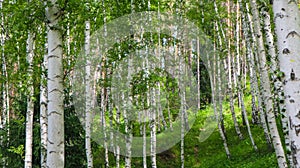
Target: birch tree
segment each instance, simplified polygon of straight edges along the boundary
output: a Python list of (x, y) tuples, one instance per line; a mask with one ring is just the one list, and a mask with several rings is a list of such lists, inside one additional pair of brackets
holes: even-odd
[(40, 165), (41, 163), (41, 168), (46, 168), (46, 163), (47, 145), (47, 140), (48, 136), (47, 127), (47, 122), (48, 118), (47, 117), (47, 92), (46, 79), (47, 61), (48, 44), (46, 42), (45, 47), (45, 52), (42, 64), (41, 65), (42, 74), (41, 75), (40, 94), (40, 127), (41, 145), (41, 160)]
[(33, 76), (33, 67), (34, 47), (34, 36), (35, 35), (30, 32), (28, 33), (27, 44), (27, 55), (28, 69), (27, 74), (28, 72), (28, 85), (27, 104), (26, 123), (26, 130), (25, 128), (26, 134), (25, 153), (25, 168), (31, 168), (32, 166), (32, 153), (33, 133), (33, 129), (34, 101), (34, 95)]
[[(248, 31), (250, 32), (247, 37), (246, 33), (245, 32), (246, 38), (251, 39), (252, 39), (253, 42), (248, 46), (249, 52), (250, 52), (248, 56), (250, 66), (250, 70), (253, 69), (252, 71), (253, 73), (253, 78), (251, 78), (251, 80), (253, 83), (255, 89), (258, 96), (258, 110), (260, 113), (260, 119), (261, 125), (263, 128), (267, 144), (271, 144), (269, 145), (270, 147), (272, 143), (271, 140), (269, 133), (266, 117), (265, 111), (263, 105), (264, 105), (263, 101), (262, 92), (261, 90), (263, 90), (261, 85), (261, 82), (259, 86), (258, 80), (258, 76), (261, 78), (261, 73), (258, 74), (260, 75), (257, 75), (257, 71), (259, 71), (259, 67), (260, 62), (259, 62), (257, 57), (258, 53), (256, 45), (257, 43), (256, 37), (254, 31), (253, 21), (252, 17), (253, 18), (250, 14), (251, 13), (250, 8), (248, 3), (246, 3), (245, 8), (246, 6), (247, 20), (249, 24), (247, 27)], [(249, 42), (251, 40), (247, 41)], [(252, 64), (252, 69), (251, 67)]]
[(277, 158), (278, 162), (278, 166), (281, 168), (283, 167), (287, 167), (286, 159), (285, 155), (280, 138), (278, 130), (276, 123), (273, 107), (272, 94), (271, 95), (270, 81), (268, 71), (268, 67), (266, 58), (266, 54), (264, 46), (263, 38), (260, 24), (259, 15), (257, 7), (256, 0), (250, 0), (250, 4), (252, 9), (253, 18), (254, 32), (256, 36), (257, 40), (258, 50), (259, 67), (262, 78), (265, 82), (262, 82), (263, 92), (263, 98), (265, 101), (267, 118), (268, 120), (270, 132), (272, 139), (273, 144)]
[[(0, 128), (2, 129), (6, 127), (7, 121), (7, 111), (8, 113), (7, 106), (7, 93), (6, 89), (7, 85), (6, 83), (8, 82), (3, 82), (1, 87), (3, 88), (2, 95), (3, 102), (2, 105), (2, 112), (0, 116)], [(1, 51), (2, 65), (2, 70), (1, 75), (5, 77), (7, 76), (6, 68), (6, 64), (4, 50), (5, 37), (5, 33), (3, 29), (1, 29), (0, 40)], [(1, 27), (4, 27), (3, 4), (3, 0), (0, 0), (0, 4), (1, 18)], [(4, 168), (6, 167), (6, 157), (2, 157), (1, 161), (3, 165)], [(0, 144), (1, 146), (5, 146), (7, 145), (3, 144), (4, 138), (3, 136), (0, 136)]]
[[(247, 116), (248, 116), (246, 112), (244, 101), (244, 95), (241, 84), (242, 83), (238, 82), (237, 83), (238, 94), (240, 95), (240, 100), (242, 113), (242, 117), (244, 118), (245, 125), (246, 125), (249, 136), (253, 147), (256, 152), (258, 150), (251, 132), (250, 125)], [(241, 0), (239, 0), (238, 3), (241, 10), (241, 15), (243, 15), (243, 5)], [(240, 45), (238, 40), (237, 42), (237, 60), (240, 53), (240, 51), (238, 46)], [(241, 77), (236, 75), (240, 75), (238, 74), (237, 74), (235, 72), (236, 77), (240, 82)], [(242, 21), (245, 22), (244, 17), (242, 17)], [(237, 66), (234, 63), (233, 67)], [(239, 24), (238, 22), (237, 26)], [(240, 32), (236, 33), (239, 34), (239, 33)], [(237, 36), (239, 36), (238, 34)]]
[(85, 80), (86, 84), (85, 85), (86, 88), (85, 93), (86, 97), (85, 102), (86, 110), (85, 129), (86, 135), (85, 140), (85, 144), (87, 160), (87, 166), (88, 168), (92, 168), (93, 166), (93, 159), (91, 145), (91, 121), (92, 123), (91, 108), (92, 99), (91, 90), (91, 67), (91, 63), (89, 59), (90, 41), (90, 23), (91, 22), (87, 21), (85, 23), (85, 55), (87, 59), (86, 62), (85, 73), (86, 71)]
[(292, 159), (291, 167), (295, 168), (300, 166), (300, 135), (299, 137), (300, 129), (300, 92), (299, 90), (300, 80), (299, 76), (300, 72), (300, 63), (299, 59), (300, 47), (300, 26), (299, 22), (300, 16), (298, 6), (296, 1), (274, 0), (273, 5), (273, 9), (275, 20), (277, 38), (278, 50), (278, 55), (280, 66), (280, 71), (284, 74), (282, 79), (285, 98), (284, 102), (286, 107), (286, 111), (289, 122), (288, 123), (288, 132), (290, 141), (289, 143), (291, 151), (286, 152)]
[(63, 73), (63, 61), (62, 63), (63, 52), (61, 27), (60, 27), (59, 23), (62, 17), (62, 12), (60, 8), (57, 0), (49, 0), (46, 9), (47, 28), (48, 50), (48, 74), (47, 78), (48, 104), (48, 110), (47, 114), (48, 118), (48, 130), (47, 153), (47, 167), (64, 167), (64, 112), (64, 108)]
[[(234, 102), (234, 93), (232, 81), (232, 68), (233, 70), (232, 62), (231, 60), (233, 59), (231, 55), (231, 45), (232, 31), (231, 29), (232, 25), (230, 17), (231, 17), (231, 4), (228, 0), (227, 3), (227, 18), (228, 16), (227, 22), (228, 32), (227, 39), (228, 37), (227, 44), (227, 62), (228, 62), (226, 67), (227, 67), (226, 75), (228, 76), (228, 89), (229, 99), (230, 109), (236, 132), (240, 139), (243, 139), (243, 135), (240, 130), (237, 120), (235, 111)], [(226, 63), (225, 64), (226, 66)]]

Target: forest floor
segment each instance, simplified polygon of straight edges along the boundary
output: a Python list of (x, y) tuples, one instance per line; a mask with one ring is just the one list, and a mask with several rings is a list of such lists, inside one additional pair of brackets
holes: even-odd
[[(266, 142), (263, 130), (260, 125), (255, 125), (251, 124), (251, 129), (254, 139), (259, 151), (255, 151), (251, 143), (246, 126), (242, 124), (241, 113), (237, 105), (235, 109), (240, 128), (245, 139), (240, 140), (235, 130), (230, 111), (228, 102), (225, 102), (223, 106), (225, 128), (226, 132), (228, 145), (231, 155), (230, 159), (227, 158), (221, 137), (218, 130), (217, 125), (216, 127), (211, 135), (204, 141), (200, 142), (198, 138), (201, 130), (203, 130), (204, 116), (208, 113), (212, 114), (212, 108), (210, 107), (200, 111), (191, 129), (186, 135), (184, 140), (185, 142), (184, 150), (185, 158), (185, 167), (188, 168), (274, 168), (278, 167), (274, 150), (269, 148)], [(164, 152), (157, 155), (157, 168), (177, 168), (181, 167), (181, 158), (180, 141), (174, 147)], [(249, 119), (249, 123), (251, 123), (251, 117), (249, 113), (251, 110), (251, 96), (245, 96), (245, 104)], [(143, 158), (132, 158), (132, 167), (139, 168), (143, 167)], [(101, 156), (99, 160), (95, 158), (95, 162), (103, 166), (103, 157)], [(148, 167), (151, 167), (151, 158), (147, 156), (147, 161)], [(110, 154), (111, 159), (114, 160), (113, 154)]]
[[(241, 131), (245, 139), (240, 140), (235, 130), (229, 108), (229, 104), (225, 101), (224, 106), (224, 116), (226, 133), (227, 135), (228, 145), (231, 155), (230, 159), (227, 158), (221, 137), (217, 127), (216, 127), (214, 131), (205, 141), (201, 142), (198, 140), (199, 134), (203, 125), (203, 115), (213, 109), (209, 107), (206, 109), (201, 111), (193, 126), (185, 137), (185, 152), (185, 167), (190, 168), (274, 168), (278, 167), (274, 150), (269, 148), (266, 142), (263, 130), (260, 125), (255, 125), (251, 124), (251, 130), (258, 149), (257, 153), (253, 148), (248, 134), (246, 126), (243, 125), (239, 109), (236, 107), (237, 116)], [(175, 147), (158, 155), (157, 160), (157, 167), (162, 168), (177, 168), (181, 166), (180, 157), (180, 142)], [(245, 104), (247, 108), (247, 112), (251, 112), (251, 107), (250, 103), (251, 101), (250, 96), (245, 98)], [(132, 161), (138, 167), (142, 167), (142, 158), (138, 158)], [(250, 124), (251, 122), (251, 116), (248, 114)], [(150, 163), (150, 157), (147, 162)]]

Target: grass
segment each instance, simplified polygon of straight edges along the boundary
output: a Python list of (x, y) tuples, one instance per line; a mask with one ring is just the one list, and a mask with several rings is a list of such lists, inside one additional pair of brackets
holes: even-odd
[[(251, 128), (256, 144), (258, 148), (258, 152), (254, 151), (247, 133), (247, 130), (245, 126), (241, 126), (241, 130), (244, 136), (243, 140), (239, 139), (232, 124), (228, 124), (232, 121), (228, 120), (230, 115), (231, 114), (225, 113), (226, 125), (226, 130), (228, 141), (229, 149), (231, 154), (231, 158), (229, 160), (227, 157), (223, 146), (223, 142), (221, 138), (217, 128), (215, 130), (208, 139), (203, 142), (199, 142), (197, 138), (199, 134), (199, 129), (202, 126), (201, 119), (196, 120), (193, 127), (185, 137), (185, 167), (202, 168), (259, 168), (276, 168), (277, 166), (276, 158), (274, 152), (268, 148), (264, 138), (263, 131), (261, 127), (256, 125), (252, 125)], [(176, 167), (180, 167), (180, 144), (177, 144), (176, 146), (162, 154), (158, 155), (158, 167), (171, 168)], [(168, 156), (174, 156), (172, 157), (166, 157)]]

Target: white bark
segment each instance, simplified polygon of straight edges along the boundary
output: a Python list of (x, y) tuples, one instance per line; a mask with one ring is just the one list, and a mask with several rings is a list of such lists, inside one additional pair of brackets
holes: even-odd
[(62, 45), (62, 36), (59, 24), (61, 17), (62, 13), (59, 8), (57, 0), (51, 0), (46, 8), (46, 14), (48, 30), (48, 81), (47, 85), (48, 93), (48, 131), (47, 154), (47, 167), (64, 167), (64, 118), (64, 107), (63, 76), (63, 63), (62, 58), (63, 54)]
[[(280, 115), (281, 120), (283, 129), (282, 128), (285, 141), (286, 151), (291, 151), (289, 143), (290, 142), (288, 134), (288, 118), (287, 113), (285, 113), (284, 99), (283, 94), (284, 96), (283, 89), (283, 84), (280, 80), (278, 76), (279, 66), (279, 62), (277, 57), (276, 50), (274, 42), (274, 38), (273, 33), (271, 27), (271, 21), (270, 15), (267, 10), (265, 6), (262, 11), (262, 14), (264, 22), (264, 30), (266, 34), (266, 44), (268, 47), (268, 53), (270, 57), (271, 63), (271, 67), (270, 65), (271, 70), (271, 74), (272, 80), (274, 87), (274, 100), (275, 104), (274, 106), (276, 111), (275, 112), (275, 116)], [(290, 162), (292, 161), (290, 155), (287, 155), (288, 161)], [(279, 107), (279, 115), (278, 113), (278, 106)]]
[[(249, 35), (247, 32), (248, 38), (248, 39), (252, 39), (254, 41), (250, 44), (252, 45), (247, 46), (249, 52), (248, 56), (248, 60), (249, 64), (250, 64), (250, 69), (254, 69), (252, 70), (253, 74), (253, 78), (251, 78), (252, 83), (253, 81), (254, 88), (256, 92), (258, 99), (258, 108), (260, 115), (260, 121), (263, 128), (267, 144), (271, 145), (272, 144), (271, 139), (269, 133), (268, 127), (266, 119), (266, 115), (263, 106), (262, 92), (258, 89), (261, 88), (261, 83), (259, 86), (258, 82), (257, 71), (258, 70), (260, 66), (258, 65), (260, 64), (257, 59), (257, 48), (256, 46), (257, 42), (255, 34), (253, 28), (253, 20), (251, 14), (250, 16), (250, 11), (248, 3), (246, 3), (246, 7), (247, 19), (249, 23), (248, 27), (246, 28), (250, 31)], [(261, 75), (261, 73), (259, 73), (260, 78), (262, 78)], [(252, 65), (254, 66), (251, 67), (251, 64)]]
[[(240, 15), (240, 7), (238, 3), (241, 1), (237, 1), (236, 18), (236, 60), (233, 56), (234, 63), (233, 64), (234, 73), (233, 71), (234, 77), (234, 79), (236, 79), (235, 85), (237, 89), (238, 101), (239, 107), (243, 108), (241, 106), (243, 99), (243, 98), (241, 94), (241, 87), (238, 85), (242, 85), (240, 83), (241, 77), (240, 66), (241, 68), (240, 62), (241, 58), (240, 51)], [(242, 117), (243, 125), (246, 125), (246, 121), (245, 120), (246, 116), (243, 115), (245, 114), (243, 110), (244, 109), (242, 109), (241, 113)]]
[(276, 31), (278, 42), (278, 52), (280, 65), (280, 69), (284, 74), (282, 79), (285, 98), (286, 111), (283, 111), (286, 113), (289, 120), (288, 125), (288, 130), (290, 141), (289, 145), (291, 150), (286, 153), (292, 158), (291, 167), (300, 167), (300, 135), (299, 137), (300, 129), (300, 93), (299, 89), (300, 81), (299, 77), (300, 71), (300, 63), (299, 59), (300, 47), (300, 26), (299, 22), (300, 16), (298, 6), (296, 1), (274, 0), (273, 9), (274, 14), (275, 18)]
[[(0, 40), (1, 46), (0, 44), (1, 48), (1, 57), (3, 57), (4, 51), (3, 52), (4, 48), (4, 33), (2, 30), (0, 34), (0, 38), (1, 42)], [(1, 114), (0, 117), (0, 127), (2, 130), (3, 126), (3, 114)], [(3, 26), (3, 14), (1, 11), (1, 26)], [(3, 0), (0, 0), (0, 9), (2, 12), (2, 6)], [(2, 147), (2, 137), (1, 135), (0, 140), (1, 144), (0, 144)]]
[(28, 91), (27, 98), (27, 103), (26, 122), (26, 127), (25, 131), (26, 135), (25, 144), (25, 162), (24, 167), (27, 168), (31, 168), (32, 166), (32, 153), (33, 133), (33, 129), (34, 101), (34, 95), (33, 76), (33, 69), (34, 49), (34, 36), (35, 35), (30, 32), (28, 34), (26, 50), (27, 50), (27, 63), (29, 64), (28, 69), (28, 81), (27, 86)]
[[(8, 86), (6, 81), (1, 84), (3, 88), (2, 95), (3, 102), (2, 103), (2, 113), (0, 116), (0, 129), (2, 129), (6, 127), (6, 126), (9, 122), (9, 116), (8, 99)], [(7, 78), (6, 63), (4, 50), (5, 38), (5, 32), (1, 31), (0, 37), (1, 42), (0, 46), (1, 46), (2, 70), (1, 75)], [(1, 160), (3, 167), (4, 168), (7, 166), (6, 159), (7, 159), (6, 157), (2, 157)], [(1, 11), (1, 27), (4, 27), (4, 15)], [(0, 145), (2, 146), (6, 146), (6, 144), (3, 144), (3, 136), (1, 136), (0, 139)], [(3, 0), (0, 0), (0, 9), (2, 12), (3, 6)], [(7, 141), (9, 138), (9, 128), (6, 129), (8, 129), (7, 136)], [(1, 30), (3, 30), (2, 28)]]
[[(4, 128), (5, 126), (7, 130), (7, 140), (9, 141), (10, 132), (9, 127), (6, 127), (9, 123), (10, 117), (9, 91), (9, 86), (7, 81), (8, 81), (7, 63), (6, 57), (4, 51), (4, 47), (2, 47), (2, 55), (1, 53), (2, 59), (2, 74), (6, 80), (2, 83), (3, 85), (3, 89), (2, 93), (3, 97), (2, 106), (3, 111), (2, 116), (2, 124)], [(5, 32), (2, 33), (1, 41), (1, 45), (4, 46), (5, 44)], [(4, 27), (4, 19), (3, 14), (2, 12), (1, 19), (1, 26)], [(2, 6), (2, 3), (1, 4)]]
[(260, 68), (261, 76), (262, 74), (262, 80), (265, 82), (262, 82), (263, 92), (263, 96), (265, 101), (267, 118), (268, 120), (270, 132), (272, 136), (272, 140), (275, 151), (277, 158), (279, 167), (287, 167), (287, 165), (284, 151), (281, 142), (278, 130), (276, 123), (273, 107), (272, 95), (271, 92), (270, 85), (270, 81), (268, 71), (268, 67), (266, 58), (266, 54), (264, 46), (263, 38), (260, 24), (258, 11), (257, 7), (256, 0), (251, 0), (250, 3), (252, 10), (254, 27), (254, 31), (256, 35), (257, 39), (258, 51), (258, 56)]
[[(116, 146), (116, 168), (120, 168), (120, 147), (117, 143)], [(116, 121), (118, 126), (116, 127), (118, 127), (117, 131), (119, 131), (120, 117), (121, 113), (120, 115), (120, 111), (118, 107), (116, 117)], [(119, 137), (117, 134), (116, 138), (117, 142), (119, 141)]]
[[(223, 110), (222, 103), (223, 100), (220, 100), (220, 98), (223, 96), (219, 95), (222, 93), (220, 92), (219, 92), (221, 89), (219, 86), (220, 83), (218, 83), (218, 89), (218, 94), (217, 94), (219, 99), (218, 99), (219, 104), (218, 105), (220, 109), (219, 110), (219, 120), (221, 127), (222, 130), (225, 137), (226, 139), (226, 132), (224, 124)], [(222, 30), (221, 24), (220, 29), (218, 23), (218, 22), (215, 22), (215, 25), (217, 36), (219, 42), (219, 46), (222, 50), (223, 48), (223, 44), (222, 40), (224, 39), (224, 40), (226, 39), (224, 33), (222, 37), (220, 33)], [(221, 77), (219, 73), (219, 68), (220, 62), (219, 57), (221, 57), (222, 56), (218, 55), (217, 61), (218, 65), (217, 64), (218, 70), (218, 76), (217, 74), (218, 79), (216, 80), (221, 81)], [(216, 1), (214, 1), (214, 8), (218, 18), (220, 19), (218, 11), (218, 7), (217, 6)]]
[[(131, 148), (133, 135), (132, 134), (132, 124), (129, 117), (130, 117), (130, 111), (127, 111), (126, 109), (127, 107), (131, 107), (131, 98), (129, 94), (129, 92), (127, 95), (123, 95), (122, 99), (124, 100), (125, 96), (126, 96), (127, 101), (124, 102), (124, 116), (123, 114), (125, 124), (126, 142), (126, 149), (125, 164), (125, 168), (130, 168), (131, 166)], [(129, 82), (130, 81), (131, 76), (132, 72), (132, 57), (133, 56), (129, 55), (128, 62), (128, 74), (127, 78)], [(128, 84), (127, 86), (129, 86), (129, 83)]]
[[(147, 150), (146, 146), (147, 148), (147, 144), (146, 129), (146, 123), (143, 123), (142, 127), (143, 127), (142, 129), (143, 133), (142, 131), (143, 139), (143, 167), (146, 168), (147, 168)], [(146, 121), (147, 120), (143, 121), (146, 122)]]
[[(221, 138), (222, 138), (225, 151), (228, 158), (232, 157), (231, 156), (228, 146), (226, 136), (223, 129), (219, 118), (219, 114), (216, 112), (218, 111), (220, 107), (222, 108), (222, 106), (220, 106), (217, 103), (219, 99), (218, 98), (219, 94), (223, 94), (218, 92), (219, 91), (217, 85), (219, 81), (220, 83), (219, 78), (218, 79), (219, 74), (210, 74), (211, 86), (212, 92), (212, 96), (214, 112), (216, 118), (218, 122), (218, 127), (220, 134)], [(212, 61), (209, 61), (212, 59), (210, 58), (207, 59), (207, 68), (213, 70), (213, 72), (217, 72), (217, 64), (216, 62), (220, 60), (218, 59), (216, 59), (216, 46), (214, 43), (214, 57)], [(219, 62), (218, 65), (220, 65)], [(206, 56), (208, 57), (208, 55)]]
[[(228, 51), (227, 60), (228, 64), (227, 62), (226, 74), (228, 77), (228, 89), (227, 93), (229, 93), (229, 97), (230, 109), (236, 132), (239, 138), (242, 139), (243, 139), (243, 135), (240, 130), (237, 120), (235, 112), (234, 101), (234, 95), (232, 87), (233, 87), (232, 80), (232, 73), (231, 48), (231, 40), (232, 36), (231, 31), (232, 31), (230, 27), (232, 26), (231, 23), (230, 19), (228, 19), (227, 22), (227, 26), (229, 27), (227, 31), (228, 31), (228, 34), (227, 39), (228, 37), (227, 46)], [(227, 2), (227, 10), (228, 18), (232, 17), (231, 16), (231, 5), (229, 1), (229, 0)], [(224, 60), (224, 64), (226, 65), (226, 60)]]
[(85, 72), (85, 93), (86, 97), (85, 102), (86, 110), (85, 129), (86, 134), (85, 137), (85, 144), (87, 160), (87, 166), (88, 168), (92, 168), (93, 166), (93, 159), (91, 145), (91, 127), (92, 117), (91, 113), (92, 107), (92, 100), (91, 77), (91, 63), (89, 59), (90, 49), (90, 23), (91, 22), (87, 21), (85, 23), (85, 55), (87, 59), (86, 61)]
[(200, 86), (200, 72), (201, 74), (200, 69), (200, 44), (199, 39), (198, 37), (196, 42), (197, 56), (197, 60), (196, 58), (197, 64), (197, 107), (198, 109), (196, 110), (200, 110), (201, 106), (201, 101), (200, 103), (201, 99)]
[[(238, 93), (240, 96), (240, 101), (241, 105), (242, 115), (244, 119), (243, 119), (246, 125), (249, 136), (253, 147), (256, 152), (258, 150), (253, 138), (249, 123), (248, 118), (248, 116), (245, 108), (244, 101), (244, 96), (243, 91), (241, 86), (241, 82), (239, 82), (237, 83), (238, 89)], [(244, 12), (243, 9), (243, 5), (241, 0), (239, 0), (238, 2), (241, 10), (241, 14), (243, 18), (242, 17), (242, 22), (245, 23)], [(240, 55), (239, 47), (237, 49), (237, 56)], [(241, 77), (239, 76), (235, 77), (240, 81)], [(243, 24), (243, 28), (246, 29), (246, 28), (245, 24)], [(238, 40), (237, 42), (237, 46), (239, 46), (239, 42)], [(236, 72), (235, 75), (237, 75)], [(238, 57), (237, 58), (238, 60)]]
[[(4, 44), (5, 34), (2, 30), (4, 29), (1, 29), (0, 39), (1, 41), (0, 40), (1, 46), (0, 44), (1, 48), (1, 58), (4, 58)], [(2, 129), (4, 126), (5, 117), (4, 113), (1, 113), (0, 118), (0, 128)], [(4, 27), (3, 13), (1, 12), (1, 27)], [(2, 6), (3, 0), (0, 0), (0, 10), (2, 11), (3, 5)], [(2, 142), (2, 136), (1, 138), (1, 144)], [(3, 67), (3, 64), (2, 65)], [(3, 71), (2, 72), (3, 74)]]
[(46, 78), (47, 64), (47, 60), (48, 46), (47, 41), (45, 45), (46, 51), (44, 57), (43, 62), (41, 66), (42, 70), (40, 88), (40, 127), (41, 145), (41, 168), (46, 168), (46, 164), (47, 148), (47, 137), (48, 139), (47, 124), (48, 120), (47, 113), (47, 93)]
[[(150, 115), (150, 148), (151, 162), (151, 166), (152, 168), (156, 168), (156, 135), (157, 128), (156, 123), (156, 109), (154, 108), (152, 108), (152, 110), (149, 115)], [(155, 88), (151, 88), (150, 91), (151, 99), (150, 97), (152, 107), (156, 107), (156, 99)]]
[[(109, 158), (108, 154), (109, 152), (108, 147), (106, 127), (106, 115), (107, 107), (106, 109), (107, 101), (107, 88), (102, 87), (104, 88), (100, 89), (102, 90), (101, 95), (101, 111), (102, 123), (101, 121), (104, 137), (105, 158), (105, 167), (109, 167)], [(104, 26), (103, 24), (104, 30), (104, 37), (107, 37), (107, 27), (106, 25), (107, 21), (105, 1), (103, 0), (102, 0), (103, 14), (103, 20)], [(107, 80), (107, 68), (104, 68), (102, 72), (102, 77), (103, 81)], [(103, 62), (102, 67), (105, 67), (107, 64), (107, 59), (103, 54)], [(104, 40), (104, 47), (107, 47), (107, 43), (105, 39)]]
[[(179, 82), (180, 95), (181, 99), (181, 104), (180, 111), (181, 117), (180, 115), (181, 127), (181, 141), (180, 146), (181, 152), (180, 157), (181, 155), (181, 168), (184, 168), (185, 163), (184, 146), (184, 142), (185, 130), (187, 126), (186, 124), (189, 124), (186, 121), (185, 117), (186, 113), (186, 108), (185, 103), (186, 105), (186, 100), (185, 94), (186, 96), (185, 89), (186, 89), (185, 86), (183, 86), (184, 81), (182, 79), (182, 76), (185, 76), (184, 71), (181, 65), (178, 66), (180, 66), (179, 68), (180, 72), (184, 72), (182, 73), (180, 73), (179, 79), (181, 79)], [(181, 59), (183, 58), (178, 58)]]
[[(118, 143), (116, 143), (116, 168), (120, 168), (120, 147)], [(120, 107), (117, 107), (116, 112), (116, 117), (117, 131), (119, 131), (119, 129), (121, 114)], [(120, 136), (116, 135), (116, 142), (119, 142), (119, 137)], [(118, 47), (118, 51), (120, 52), (121, 48), (120, 44)], [(120, 72), (116, 72), (118, 73), (118, 77), (121, 78)], [(121, 58), (121, 56), (122, 55), (118, 54), (118, 58)], [(118, 100), (119, 102), (120, 98), (118, 95)], [(120, 42), (119, 40), (118, 42)]]

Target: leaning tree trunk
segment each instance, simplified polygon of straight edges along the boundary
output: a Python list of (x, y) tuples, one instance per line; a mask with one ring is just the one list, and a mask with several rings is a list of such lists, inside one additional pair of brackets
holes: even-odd
[[(250, 33), (248, 33), (248, 39), (252, 39), (251, 45), (249, 47), (250, 51), (249, 58), (249, 64), (252, 64), (253, 66), (253, 78), (252, 78), (255, 89), (258, 95), (258, 110), (260, 113), (260, 119), (261, 125), (263, 128), (267, 144), (272, 145), (271, 139), (269, 133), (266, 117), (266, 115), (263, 106), (264, 105), (262, 95), (262, 91), (260, 90), (263, 90), (261, 85), (261, 82), (259, 86), (258, 79), (258, 77), (256, 73), (258, 70), (260, 66), (258, 65), (260, 64), (257, 58), (258, 53), (256, 45), (257, 43), (257, 41), (255, 37), (253, 25), (253, 20), (251, 15), (250, 14), (250, 8), (248, 3), (246, 3), (246, 9), (247, 17), (248, 23), (249, 21), (248, 28)], [(259, 77), (261, 78), (261, 73), (259, 73)]]
[(265, 101), (267, 118), (268, 119), (269, 127), (272, 138), (273, 145), (275, 149), (275, 151), (277, 158), (278, 164), (280, 168), (287, 167), (286, 159), (285, 155), (280, 138), (280, 137), (276, 123), (273, 107), (272, 95), (270, 87), (270, 81), (268, 71), (268, 67), (266, 58), (266, 54), (261, 29), (258, 10), (257, 7), (256, 0), (250, 0), (250, 3), (252, 10), (253, 17), (254, 31), (256, 35), (257, 39), (258, 51), (258, 55), (260, 70), (262, 77), (263, 83), (262, 81), (263, 92), (263, 96)]
[(283, 82), (283, 86), (285, 97), (286, 112), (289, 121), (288, 126), (289, 137), (290, 141), (289, 143), (291, 151), (286, 152), (292, 159), (291, 167), (300, 167), (300, 105), (300, 91), (299, 87), (300, 83), (300, 63), (299, 59), (300, 47), (300, 26), (299, 22), (300, 16), (298, 6), (296, 1), (278, 0), (274, 0), (273, 8), (275, 19), (276, 31), (278, 42), (278, 52), (280, 65), (280, 69), (284, 74), (282, 78)]
[(47, 30), (48, 38), (48, 78), (47, 82), (48, 96), (48, 113), (47, 111), (48, 119), (48, 131), (47, 154), (47, 167), (64, 167), (64, 117), (64, 108), (63, 73), (63, 62), (62, 58), (63, 54), (62, 37), (61, 29), (59, 23), (61, 19), (62, 15), (62, 10), (61, 12), (57, 0), (50, 0), (46, 8), (46, 12), (48, 31)]

